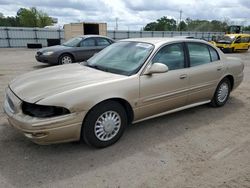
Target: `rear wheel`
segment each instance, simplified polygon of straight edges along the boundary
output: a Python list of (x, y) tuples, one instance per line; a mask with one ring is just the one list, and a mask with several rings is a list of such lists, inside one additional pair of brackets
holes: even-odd
[(213, 98), (210, 104), (214, 107), (220, 107), (224, 105), (227, 101), (229, 97), (231, 89), (231, 85), (230, 81), (226, 78), (224, 78), (218, 85)]
[(116, 102), (112, 101), (108, 101), (100, 104), (94, 107), (88, 114), (84, 122), (82, 130), (82, 136), (85, 142), (89, 145), (100, 148), (109, 146), (115, 143), (122, 135), (127, 125), (127, 116), (125, 110), (122, 105)]
[(73, 63), (73, 57), (71, 55), (67, 54), (63, 54), (59, 59), (59, 64), (69, 64)]

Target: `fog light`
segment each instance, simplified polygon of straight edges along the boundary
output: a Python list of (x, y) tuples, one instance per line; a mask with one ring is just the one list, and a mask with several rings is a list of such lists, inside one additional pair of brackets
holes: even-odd
[(39, 133), (32, 133), (32, 136), (35, 137), (43, 137), (47, 135), (46, 133), (41, 132)]
[(48, 134), (46, 132), (42, 132), (30, 133), (25, 132), (24, 135), (29, 138), (31, 139), (34, 138), (42, 138), (47, 136)]

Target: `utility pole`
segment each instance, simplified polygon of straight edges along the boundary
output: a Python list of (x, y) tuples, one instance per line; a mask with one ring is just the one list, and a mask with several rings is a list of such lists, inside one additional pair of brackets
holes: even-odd
[(181, 10), (180, 9), (180, 14), (179, 27), (180, 32), (181, 30), (180, 24), (182, 19), (182, 15), (183, 11)]
[(116, 25), (115, 29), (117, 32), (118, 28), (118, 18), (116, 17), (115, 19)]

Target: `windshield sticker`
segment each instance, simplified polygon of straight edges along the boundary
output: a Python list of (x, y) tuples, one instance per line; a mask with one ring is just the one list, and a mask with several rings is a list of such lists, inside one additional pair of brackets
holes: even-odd
[(152, 47), (152, 45), (144, 43), (139, 43), (135, 45), (137, 46), (136, 47), (148, 48)]

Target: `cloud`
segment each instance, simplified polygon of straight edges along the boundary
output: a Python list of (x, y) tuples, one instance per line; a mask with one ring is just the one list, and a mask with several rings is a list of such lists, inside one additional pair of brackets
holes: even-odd
[(173, 1), (159, 0), (114, 0), (47, 0), (40, 0), (42, 1), (34, 0), (0, 0), (0, 12), (7, 16), (14, 16), (19, 8), (24, 7), (28, 8), (34, 6), (41, 10), (48, 13), (50, 16), (58, 18), (60, 24), (63, 24), (71, 22), (85, 21), (102, 22), (108, 22), (108, 29), (114, 29), (116, 17), (118, 19), (119, 29), (124, 29), (139, 30), (148, 23), (154, 21), (162, 16), (166, 16), (172, 18), (179, 19), (179, 11), (183, 10), (182, 17), (184, 19), (188, 17), (192, 19), (203, 19), (214, 20), (212, 19), (222, 20), (229, 19), (235, 24), (250, 24), (249, 14), (250, 15), (250, 0), (237, 0), (230, 2), (227, 0), (211, 0), (207, 1), (199, 0), (177, 0)]

